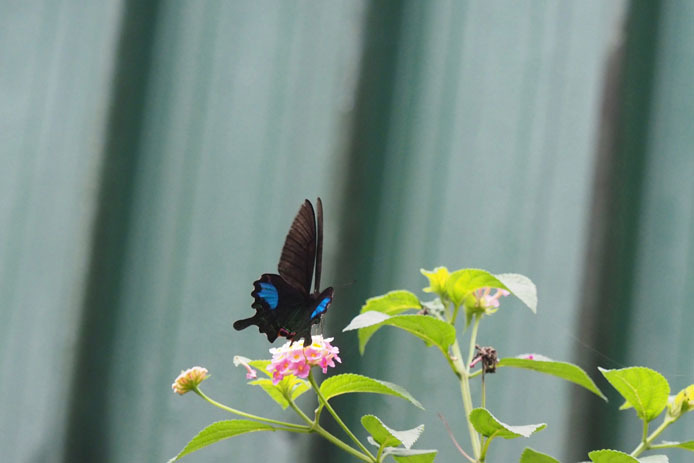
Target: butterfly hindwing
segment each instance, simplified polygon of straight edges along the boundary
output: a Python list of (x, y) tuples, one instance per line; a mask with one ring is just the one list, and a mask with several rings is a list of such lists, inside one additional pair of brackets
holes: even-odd
[[(321, 292), (319, 291), (322, 251), (322, 204), (319, 197), (316, 204), (317, 210), (317, 218), (311, 203), (307, 200), (303, 203), (287, 235), (278, 266), (278, 274), (264, 274), (253, 283), (254, 288), (251, 294), (254, 299), (252, 307), (257, 313), (252, 317), (234, 322), (234, 329), (241, 330), (251, 325), (257, 325), (261, 333), (265, 333), (270, 342), (274, 342), (277, 337), (282, 336), (294, 341), (303, 338), (305, 347), (311, 343), (311, 325), (318, 323), (332, 302), (333, 296), (333, 288), (328, 288)], [(315, 268), (315, 290), (311, 293), (311, 283), (314, 277)]]

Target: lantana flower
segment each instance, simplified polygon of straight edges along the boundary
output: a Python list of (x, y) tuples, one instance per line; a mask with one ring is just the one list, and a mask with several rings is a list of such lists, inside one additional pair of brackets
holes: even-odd
[(251, 360), (245, 357), (239, 356), (237, 355), (233, 357), (233, 362), (235, 366), (243, 366), (247, 371), (246, 375), (246, 379), (257, 379), (257, 374), (255, 370), (249, 364)]
[(304, 378), (308, 377), (311, 367), (318, 366), (322, 369), (323, 373), (327, 373), (328, 367), (335, 367), (335, 361), (342, 363), (339, 354), (339, 348), (330, 344), (333, 338), (324, 338), (320, 335), (312, 336), (312, 344), (304, 348), (302, 341), (292, 343), (288, 342), (278, 348), (271, 348), (272, 359), (270, 365), (266, 368), (272, 375), (274, 385), (278, 384), (284, 377), (292, 375), (300, 378)]
[(497, 288), (495, 293), (492, 295), (490, 294), (492, 289), (491, 287), (484, 287), (473, 291), (473, 296), (476, 301), (476, 305), (481, 308), (487, 309), (492, 308), (498, 308), (500, 304), (499, 298), (503, 296), (508, 296), (510, 293), (506, 290)]
[(196, 366), (182, 371), (175, 380), (172, 386), (173, 391), (181, 395), (193, 390), (203, 381), (209, 377), (208, 370), (204, 367)]

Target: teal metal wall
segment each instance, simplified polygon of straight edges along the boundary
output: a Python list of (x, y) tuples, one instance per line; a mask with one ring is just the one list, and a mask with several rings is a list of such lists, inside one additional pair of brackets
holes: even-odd
[[(0, 452), (9, 462), (165, 461), (206, 423), (227, 417), (192, 397), (172, 395), (169, 385), (180, 369), (201, 363), (213, 373), (205, 391), (224, 402), (260, 414), (281, 415), (232, 367), (232, 355), (265, 356), (267, 340), (253, 331), (234, 332), (232, 321), (249, 314), (251, 281), (274, 268), (286, 230), (302, 199), (322, 196), (325, 207), (324, 282), (338, 288), (324, 329), (342, 347), (342, 371), (360, 372), (404, 385), (428, 408), (425, 413), (386, 398), (365, 396), (335, 402), (359, 431), (358, 417), (374, 412), (393, 428), (427, 425), (419, 446), (440, 449), (440, 462), (459, 459), (435, 413), (442, 412), (455, 430), (463, 426), (456, 384), (439, 355), (393, 329), (377, 333), (363, 358), (357, 354), (356, 334), (340, 332), (368, 297), (396, 288), (421, 289), (420, 267), (477, 267), (528, 274), (538, 285), (540, 301), (537, 316), (511, 302), (481, 330), (481, 343), (496, 345), (503, 357), (531, 351), (578, 362), (596, 378), (595, 367), (640, 364), (662, 370), (676, 389), (694, 382), (694, 364), (685, 326), (690, 326), (692, 171), (694, 88), (691, 84), (694, 10), (687, 0), (656, 3), (617, 1), (388, 1), (376, 2), (116, 1), (108, 3), (47, 0), (40, 2), (0, 1), (0, 428)], [(527, 442), (503, 442), (489, 455), (492, 461), (513, 461), (524, 444), (574, 462), (596, 445), (632, 447), (632, 424), (616, 414), (617, 402), (605, 404), (579, 389), (525, 372), (503, 372), (490, 379), (489, 406), (507, 423), (547, 422), (550, 427)], [(275, 433), (239, 437), (192, 455), (187, 461), (266, 460), (350, 461), (321, 441)], [(666, 438), (692, 437), (692, 426)], [(682, 455), (672, 453), (670, 462), (684, 462)]]

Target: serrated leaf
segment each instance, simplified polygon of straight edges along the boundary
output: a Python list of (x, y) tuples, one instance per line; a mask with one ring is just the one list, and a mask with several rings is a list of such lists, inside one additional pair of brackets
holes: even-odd
[[(342, 330), (347, 331), (355, 329), (359, 329), (359, 344), (360, 352), (363, 353), (366, 344), (373, 333), (381, 327), (387, 325), (396, 327), (409, 332), (424, 341), (428, 346), (433, 345), (437, 346), (442, 352), (446, 353), (450, 345), (455, 341), (456, 333), (455, 328), (450, 324), (430, 316), (410, 314), (411, 315), (399, 315), (391, 316), (378, 312), (371, 311), (361, 314), (353, 319), (348, 326)], [(366, 327), (372, 328), (366, 332), (362, 330)]]
[(660, 373), (645, 367), (630, 367), (616, 370), (608, 370), (599, 368), (600, 371), (610, 383), (634, 408), (637, 414), (642, 420), (649, 422), (658, 416), (667, 405), (670, 387), (667, 381)]
[(268, 395), (271, 398), (280, 405), (282, 409), (286, 409), (289, 405), (288, 401), (285, 397), (283, 393), (278, 386), (273, 385), (272, 380), (264, 378), (255, 380), (247, 383), (251, 385), (260, 386)]
[(385, 447), (395, 447), (401, 445), (408, 449), (413, 445), (420, 436), (424, 429), (424, 424), (410, 430), (398, 431), (394, 430), (385, 425), (379, 418), (373, 415), (366, 415), (361, 418), (361, 422), (365, 429), (369, 432), (376, 442)]
[[(374, 312), (381, 313), (388, 315), (396, 315), (408, 310), (415, 309), (419, 310), (421, 306), (419, 299), (411, 292), (404, 290), (396, 290), (383, 295), (368, 299), (361, 309), (360, 313)], [(364, 348), (370, 337), (380, 328), (372, 323), (361, 328), (358, 333), (360, 346), (360, 353), (363, 354)], [(347, 331), (354, 321), (342, 331)]]
[(665, 455), (651, 455), (647, 456), (638, 458), (639, 463), (669, 463), (669, 458)]
[(402, 442), (390, 432), (390, 430), (380, 419), (373, 415), (366, 415), (361, 418), (362, 427), (363, 426), (371, 436), (373, 440), (378, 446), (391, 447), (396, 447), (402, 445)]
[(520, 274), (507, 273), (495, 275), (497, 279), (503, 283), (509, 291), (535, 313), (537, 310), (537, 290), (535, 284), (527, 277)]
[(546, 428), (546, 423), (525, 425), (508, 425), (498, 420), (487, 410), (483, 408), (476, 408), (471, 411), (469, 417), (470, 421), (478, 432), (486, 437), (501, 437), (505, 439), (511, 439), (519, 437), (528, 437), (534, 433)]
[(417, 310), (421, 309), (421, 304), (416, 295), (409, 291), (403, 290), (396, 290), (386, 293), (385, 295), (369, 298), (362, 307), (360, 313), (364, 313), (370, 311), (375, 311), (392, 315), (396, 315), (408, 310)]
[(271, 360), (251, 360), (247, 362), (250, 366), (258, 370), (259, 370), (267, 376), (271, 378), (273, 376), (272, 375), (267, 369), (271, 362)]
[(252, 385), (259, 386), (274, 400), (285, 410), (289, 405), (287, 398), (288, 396), (295, 400), (310, 388), (307, 382), (292, 375), (284, 377), (277, 385), (274, 385), (272, 380), (267, 378), (263, 378), (251, 381), (247, 384)]
[(488, 287), (504, 289), (510, 291), (504, 284), (493, 275), (485, 270), (477, 269), (462, 269), (451, 273), (447, 281), (446, 291), (450, 299), (456, 306), (460, 306), (468, 295), (473, 291), (481, 288)]
[(503, 289), (508, 291), (516, 297), (534, 312), (537, 310), (537, 291), (533, 282), (528, 278), (522, 275), (510, 273), (494, 275), (484, 270), (478, 269), (462, 269), (452, 273), (448, 279), (447, 284), (447, 291), (449, 298), (456, 306), (460, 306), (468, 295), (475, 290), (486, 287)]
[(396, 448), (389, 447), (385, 449), (383, 453), (384, 456), (391, 455), (397, 463), (430, 463), (434, 461), (438, 450), (431, 449), (427, 450)]
[(681, 442), (673, 441), (664, 441), (657, 445), (667, 445), (672, 447), (673, 448), (679, 448), (690, 451), (694, 451), (694, 441)]
[(424, 409), (420, 402), (415, 399), (410, 393), (403, 388), (395, 384), (386, 381), (378, 380), (361, 375), (349, 373), (329, 377), (321, 384), (320, 389), (322, 395), (328, 400), (339, 395), (350, 393), (374, 393), (390, 395), (404, 399), (408, 401), (420, 409)]
[(275, 428), (266, 424), (248, 420), (226, 420), (211, 424), (201, 431), (173, 458), (168, 462), (173, 462), (178, 460), (184, 456), (219, 441), (245, 433), (260, 431), (275, 431)]
[(559, 463), (558, 460), (548, 455), (538, 452), (531, 448), (525, 448), (520, 457), (519, 463)]
[[(537, 354), (525, 354), (521, 356), (513, 358), (503, 358), (498, 362), (497, 367), (508, 367), (521, 368), (551, 375), (571, 382), (585, 388), (607, 401), (606, 396), (599, 390), (597, 386), (584, 370), (577, 366), (567, 362), (559, 362)], [(527, 357), (532, 356), (532, 359)]]
[(591, 451), (588, 455), (593, 463), (640, 463), (637, 459), (623, 452), (615, 450), (607, 449), (603, 449), (601, 450)]

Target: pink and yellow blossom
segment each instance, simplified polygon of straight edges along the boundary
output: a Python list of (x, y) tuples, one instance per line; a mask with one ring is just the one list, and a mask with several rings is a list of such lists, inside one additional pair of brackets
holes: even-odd
[(205, 367), (196, 366), (182, 371), (175, 380), (172, 386), (173, 391), (181, 395), (194, 389), (203, 381), (209, 377), (208, 371)]
[(318, 366), (322, 369), (323, 373), (327, 373), (328, 367), (335, 367), (335, 361), (341, 362), (339, 355), (339, 348), (331, 345), (332, 338), (324, 338), (320, 335), (312, 336), (312, 344), (304, 349), (302, 341), (292, 343), (288, 342), (278, 348), (269, 349), (272, 356), (271, 362), (267, 369), (272, 375), (274, 385), (278, 384), (284, 377), (292, 375), (300, 378), (304, 378), (308, 377), (311, 366)]

